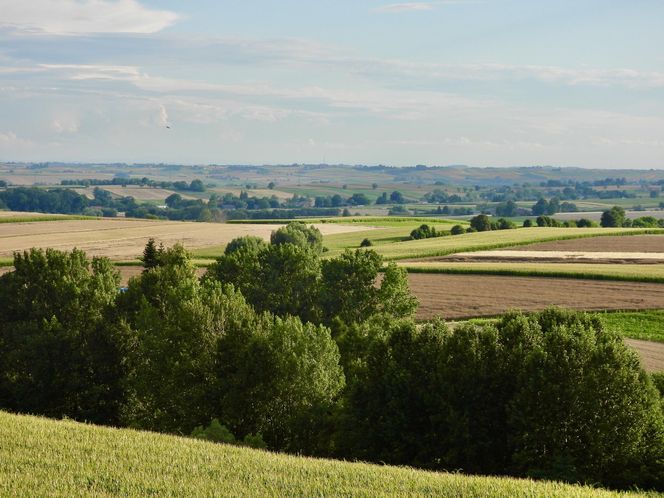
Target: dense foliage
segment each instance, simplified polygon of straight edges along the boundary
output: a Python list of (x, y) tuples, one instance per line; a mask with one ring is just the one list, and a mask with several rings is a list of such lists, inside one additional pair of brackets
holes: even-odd
[(460, 326), (452, 331), (440, 320), (418, 326), (412, 318), (415, 307), (403, 270), (391, 264), (384, 269), (381, 257), (371, 250), (348, 251), (337, 258), (326, 259), (318, 230), (297, 222), (275, 232), (270, 243), (254, 237), (236, 239), (202, 280), (183, 247), (161, 248), (151, 241), (144, 254), (146, 269), (120, 293), (117, 273), (106, 258), (89, 261), (82, 252), (33, 251), (15, 255), (15, 270), (0, 277), (0, 409), (162, 431), (293, 452), (477, 473), (540, 477), (621, 487), (664, 488), (664, 401), (653, 380), (641, 369), (638, 357), (594, 316), (554, 309), (528, 316), (509, 312), (497, 324)]

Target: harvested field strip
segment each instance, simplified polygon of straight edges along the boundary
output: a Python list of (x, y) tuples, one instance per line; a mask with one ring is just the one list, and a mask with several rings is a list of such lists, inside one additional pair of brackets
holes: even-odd
[(504, 263), (486, 262), (404, 262), (399, 265), (405, 267), (409, 273), (471, 274), (560, 278), (645, 282), (664, 283), (664, 265), (636, 264), (618, 264), (560, 263), (518, 263), (508, 262)]
[(537, 278), (517, 276), (473, 275), (461, 275), (410, 273), (408, 277), (411, 290), (420, 302), (417, 318), (424, 320), (439, 314), (447, 319), (455, 319), (496, 316), (510, 309), (520, 309), (524, 311), (538, 311), (553, 305), (579, 310), (592, 311), (619, 310), (644, 310), (661, 309), (664, 302), (664, 285), (656, 283), (607, 281), (556, 278)]
[[(178, 242), (191, 249), (206, 247), (223, 247), (234, 238), (247, 235), (253, 235), (268, 239), (271, 233), (282, 225), (235, 225), (209, 223), (120, 220), (99, 219), (97, 220), (73, 221), (69, 220), (56, 224), (50, 222), (23, 224), (10, 224), (0, 227), (0, 257), (9, 258), (14, 251), (21, 251), (36, 247), (51, 247), (63, 250), (69, 250), (75, 247), (85, 250), (90, 255), (102, 255), (118, 260), (133, 259), (140, 255), (148, 238), (152, 237), (168, 246)], [(367, 228), (359, 226), (327, 224), (318, 226), (324, 234), (363, 231)]]
[(569, 240), (560, 240), (534, 244), (525, 246), (515, 247), (514, 250), (519, 251), (569, 251), (592, 252), (630, 252), (653, 253), (664, 253), (664, 235), (637, 235), (632, 237), (614, 236), (607, 236), (600, 238), (586, 238)]
[(651, 233), (664, 234), (664, 229), (653, 230), (647, 229), (617, 228), (522, 228), (514, 230), (491, 231), (402, 242), (376, 248), (376, 251), (383, 255), (387, 260), (410, 259), (449, 255), (461, 252), (470, 252), (526, 245), (536, 242), (545, 242), (549, 241), (613, 235), (628, 236)]

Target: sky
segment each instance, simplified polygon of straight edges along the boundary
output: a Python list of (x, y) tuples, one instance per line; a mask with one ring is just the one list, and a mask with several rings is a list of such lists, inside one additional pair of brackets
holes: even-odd
[(440, 0), (392, 3), (388, 0), (291, 0), (271, 1), (239, 0), (0, 0), (0, 161), (155, 162), (190, 164), (281, 164), (302, 163), (414, 165), (465, 164), (475, 166), (550, 165), (613, 168), (664, 168), (664, 2), (658, 0)]

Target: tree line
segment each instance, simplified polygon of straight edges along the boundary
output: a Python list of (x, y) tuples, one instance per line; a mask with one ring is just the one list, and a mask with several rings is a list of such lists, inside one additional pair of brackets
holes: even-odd
[(200, 437), (302, 454), (355, 459), (433, 469), (557, 479), (623, 488), (634, 487), (664, 489), (664, 401), (652, 378), (641, 369), (638, 356), (594, 316), (553, 309), (532, 315), (509, 312), (495, 324), (465, 324), (452, 329), (440, 319), (419, 325), (413, 319), (417, 304), (408, 289), (405, 272), (395, 265), (384, 266), (381, 256), (369, 249), (349, 251), (335, 258), (324, 258), (322, 239), (317, 229), (295, 222), (274, 232), (269, 242), (253, 237), (237, 238), (202, 278), (183, 247), (162, 248), (150, 241), (144, 253), (144, 271), (119, 292), (119, 275), (107, 258), (88, 259), (81, 251), (34, 250), (14, 255), (14, 271), (0, 277), (0, 409)]

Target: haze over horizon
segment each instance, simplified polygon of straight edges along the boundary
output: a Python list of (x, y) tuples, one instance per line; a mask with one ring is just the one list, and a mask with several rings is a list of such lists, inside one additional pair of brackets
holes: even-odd
[(300, 1), (266, 2), (119, 0), (0, 0), (0, 161), (142, 162), (244, 164), (341, 163), (345, 164), (510, 166), (539, 164), (600, 168), (663, 169), (664, 163), (664, 3), (652, 0), (626, 2), (586, 1), (528, 2), (524, 0), (448, 0), (396, 3), (381, 1), (318, 3)]

